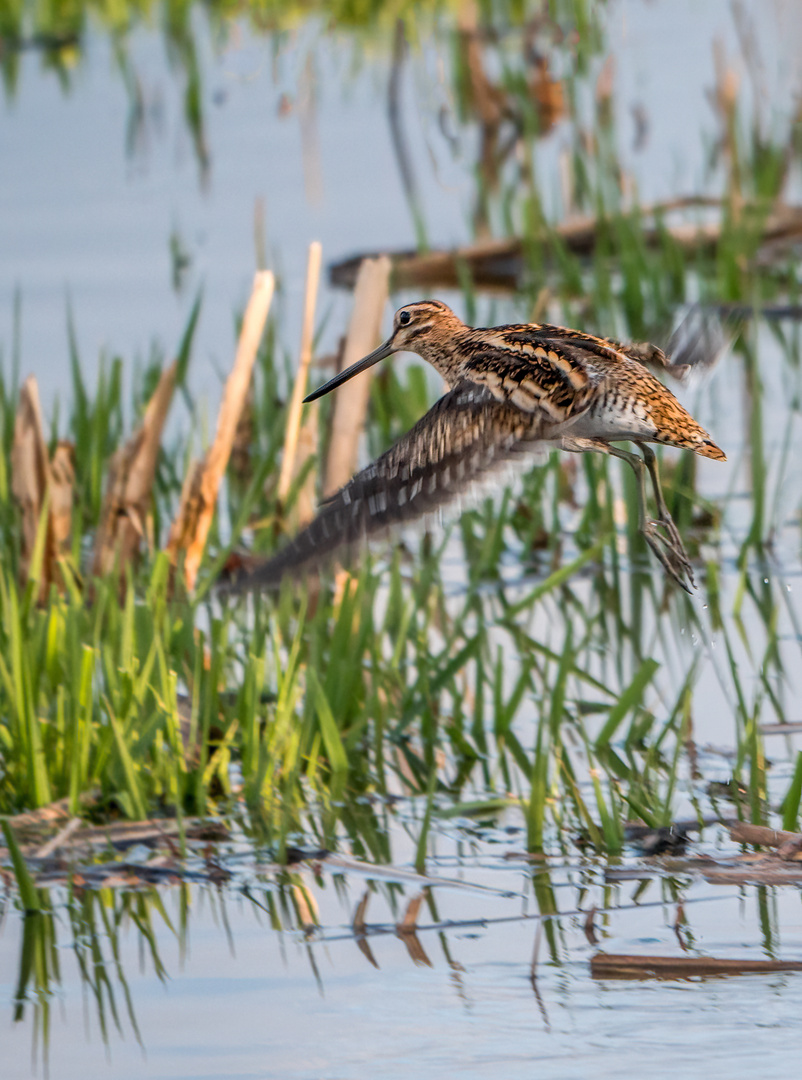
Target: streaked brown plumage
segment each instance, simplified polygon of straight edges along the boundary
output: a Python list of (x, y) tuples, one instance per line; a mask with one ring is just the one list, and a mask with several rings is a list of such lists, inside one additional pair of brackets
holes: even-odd
[[(452, 388), (394, 447), (361, 472), (324, 505), (315, 520), (282, 551), (253, 572), (231, 584), (234, 591), (275, 586), (285, 573), (298, 571), (339, 549), (444, 506), (500, 465), (535, 449), (555, 447), (574, 452), (596, 451), (612, 454), (630, 463), (639, 479), (639, 527), (668, 574), (686, 589), (693, 583), (691, 566), (663, 497), (651, 442), (677, 446), (717, 460), (726, 460), (723, 451), (644, 364), (667, 365), (667, 357), (653, 345), (626, 345), (562, 327), (540, 324), (516, 324), (490, 328), (469, 328), (446, 305), (434, 300), (407, 304), (396, 313), (392, 335), (384, 345), (307, 397), (307, 402), (325, 394), (392, 353), (412, 350), (433, 365)], [(645, 471), (651, 477), (658, 513), (654, 520), (646, 516)], [(628, 440), (640, 446), (643, 457), (609, 443)]]

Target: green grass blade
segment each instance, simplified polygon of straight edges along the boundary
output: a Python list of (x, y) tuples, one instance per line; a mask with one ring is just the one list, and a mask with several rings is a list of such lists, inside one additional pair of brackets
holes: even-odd
[(651, 681), (659, 667), (659, 662), (651, 658), (647, 658), (641, 664), (632, 681), (621, 695), (617, 703), (611, 708), (608, 718), (596, 739), (595, 744), (597, 750), (604, 748), (609, 744), (626, 715), (640, 703), (646, 688)]
[(323, 741), (332, 770), (336, 773), (344, 773), (348, 771), (348, 757), (336, 722), (327, 698), (318, 678), (314, 671), (310, 668), (307, 672), (307, 678), (311, 686), (317, 715)]

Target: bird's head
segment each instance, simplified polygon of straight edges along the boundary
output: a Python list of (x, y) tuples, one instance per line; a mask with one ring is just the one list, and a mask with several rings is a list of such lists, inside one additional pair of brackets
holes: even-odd
[(305, 398), (305, 402), (311, 402), (323, 396), (393, 353), (404, 351), (413, 351), (425, 356), (426, 348), (440, 333), (448, 333), (462, 324), (448, 306), (438, 301), (424, 300), (405, 305), (396, 311), (393, 322), (393, 330), (388, 340), (367, 356), (344, 370)]

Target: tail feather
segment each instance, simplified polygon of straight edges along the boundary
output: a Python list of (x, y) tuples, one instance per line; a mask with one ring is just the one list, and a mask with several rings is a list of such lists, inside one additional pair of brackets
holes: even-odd
[(696, 453), (702, 456), (716, 460), (723, 461), (727, 460), (726, 454), (707, 436), (700, 445), (694, 447)]

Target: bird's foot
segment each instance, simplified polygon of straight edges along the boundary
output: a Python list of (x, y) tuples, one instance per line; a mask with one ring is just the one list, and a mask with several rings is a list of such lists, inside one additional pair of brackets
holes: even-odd
[(695, 585), (693, 569), (679, 533), (670, 515), (658, 520), (649, 521), (642, 530), (644, 538), (670, 578), (691, 595)]

